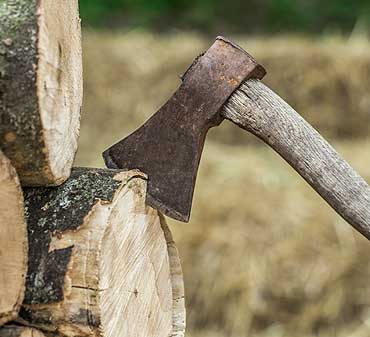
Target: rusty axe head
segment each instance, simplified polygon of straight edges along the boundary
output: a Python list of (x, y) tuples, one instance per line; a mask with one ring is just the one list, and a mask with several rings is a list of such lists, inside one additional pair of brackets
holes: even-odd
[(261, 79), (265, 74), (265, 70), (250, 55), (237, 45), (222, 37), (218, 37), (209, 50), (197, 58), (182, 77), (182, 84), (166, 104), (143, 125), (133, 133), (107, 150), (103, 154), (107, 167), (125, 169), (138, 169), (148, 174), (147, 204), (158, 209), (165, 214), (178, 220), (187, 222), (189, 219), (197, 171), (206, 135), (209, 128), (219, 125), (223, 119), (221, 115), (221, 108), (236, 89), (246, 80), (253, 78)]

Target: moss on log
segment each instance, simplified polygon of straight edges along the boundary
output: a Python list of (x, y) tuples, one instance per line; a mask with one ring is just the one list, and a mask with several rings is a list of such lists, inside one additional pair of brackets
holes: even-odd
[(146, 178), (141, 172), (79, 168), (73, 170), (70, 179), (58, 187), (28, 188), (24, 189), (29, 240), (29, 267), (26, 285), (26, 295), (20, 317), (44, 331), (67, 336), (105, 336), (109, 337), (138, 336), (184, 336), (177, 332), (184, 328), (185, 317), (182, 275), (177, 251), (168, 229), (156, 210), (145, 205), (146, 189)]
[(11, 166), (10, 162), (0, 150), (0, 325), (4, 324), (9, 321), (16, 318), (24, 297), (27, 262), (27, 228), (24, 216), (23, 194), (20, 185), (15, 169)]
[(10, 160), (17, 171), (23, 184), (33, 186), (59, 184), (68, 178), (76, 150), (79, 127), (80, 110), (82, 99), (82, 67), (80, 25), (77, 0), (64, 1), (42, 0), (5, 0), (0, 2), (0, 147)]

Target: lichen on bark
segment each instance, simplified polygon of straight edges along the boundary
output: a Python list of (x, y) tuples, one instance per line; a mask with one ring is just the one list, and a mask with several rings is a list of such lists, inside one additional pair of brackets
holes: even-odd
[(115, 175), (121, 171), (116, 170), (96, 169), (77, 168), (72, 171), (70, 179), (59, 187), (24, 188), (25, 200), (25, 211), (28, 228), (29, 252), (29, 260), (25, 300), (25, 304), (43, 304), (61, 301), (63, 297), (64, 278), (71, 256), (73, 247), (49, 252), (51, 237), (68, 230), (76, 230), (83, 225), (85, 218), (97, 202), (111, 202), (115, 194), (123, 183), (114, 179)]
[(2, 0), (0, 4), (0, 141), (0, 147), (9, 158), (22, 177), (24, 171), (29, 175), (39, 175), (45, 167), (46, 156), (43, 152), (44, 144), (42, 137), (42, 129), (37, 100), (36, 87), (37, 66), (38, 18), (37, 10), (39, 1), (35, 0)]

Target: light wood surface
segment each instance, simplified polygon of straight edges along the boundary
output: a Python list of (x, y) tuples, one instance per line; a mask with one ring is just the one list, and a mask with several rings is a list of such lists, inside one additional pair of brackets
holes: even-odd
[(44, 331), (50, 331), (68, 336), (143, 337), (181, 336), (185, 326), (185, 312), (182, 273), (177, 251), (169, 231), (158, 212), (145, 204), (146, 190), (146, 176), (136, 171), (122, 172), (117, 170), (87, 169), (73, 169), (71, 177), (65, 184), (56, 188), (25, 188), (30, 251), (28, 278), (22, 318)]
[(9, 321), (17, 317), (24, 295), (27, 264), (27, 229), (24, 217), (23, 195), (15, 169), (11, 166), (10, 162), (0, 150), (0, 325), (4, 324)]

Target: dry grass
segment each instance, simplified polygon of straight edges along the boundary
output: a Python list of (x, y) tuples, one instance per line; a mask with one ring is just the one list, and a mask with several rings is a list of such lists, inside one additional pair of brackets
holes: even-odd
[[(182, 255), (186, 281), (190, 337), (290, 337), (337, 336), (366, 337), (370, 335), (370, 244), (339, 218), (279, 157), (263, 146), (256, 146), (249, 137), (227, 123), (213, 132), (204, 152), (197, 185), (191, 222), (187, 225), (171, 222)], [(206, 48), (210, 41), (187, 34), (157, 37), (149, 34), (135, 33), (120, 35), (85, 33), (85, 101), (81, 135), (81, 145), (77, 160), (78, 165), (101, 166), (100, 152), (106, 147), (129, 133), (160, 106), (178, 85), (178, 77), (198, 52)], [(320, 41), (300, 40), (292, 38), (251, 39), (239, 38), (239, 42), (267, 66), (270, 74), (266, 82), (291, 102), (326, 135), (334, 140), (340, 152), (369, 180), (370, 142), (363, 137), (368, 134), (370, 103), (370, 45), (363, 41), (345, 41), (337, 39), (324, 39)]]
[[(234, 147), (209, 144), (204, 155), (197, 187), (192, 220), (189, 225), (174, 225), (175, 235), (180, 245), (184, 263), (189, 307), (189, 324), (196, 333), (189, 336), (206, 336), (202, 330), (219, 331), (219, 336), (290, 336), (350, 336), (349, 332), (358, 329), (365, 332), (354, 336), (370, 336), (370, 331), (364, 323), (370, 316), (370, 262), (370, 244), (355, 232), (342, 220), (275, 154), (270, 149), (242, 146)], [(336, 143), (340, 151), (366, 178), (370, 178), (368, 167), (370, 152), (362, 149), (370, 147), (370, 142)]]
[[(95, 160), (91, 161), (91, 145), (89, 137), (93, 137), (96, 150), (100, 151), (111, 142), (120, 138), (139, 125), (166, 101), (180, 83), (179, 77), (186, 69), (196, 55), (207, 48), (212, 41), (189, 34), (161, 36), (135, 32), (123, 35), (89, 33), (85, 32), (84, 47), (85, 98), (83, 119), (80, 157), (85, 162), (96, 164)], [(287, 38), (263, 39), (239, 37), (235, 39), (267, 67), (268, 73), (265, 82), (296, 108), (326, 136), (332, 139), (336, 137), (361, 138), (369, 133), (370, 104), (370, 44), (361, 40), (348, 41), (332, 38), (315, 41), (307, 39)], [(213, 133), (210, 139), (229, 144), (237, 144), (250, 142), (252, 138), (244, 136), (243, 132), (224, 124)], [(100, 130), (110, 130), (103, 134)]]

